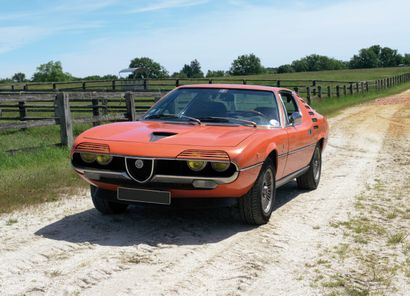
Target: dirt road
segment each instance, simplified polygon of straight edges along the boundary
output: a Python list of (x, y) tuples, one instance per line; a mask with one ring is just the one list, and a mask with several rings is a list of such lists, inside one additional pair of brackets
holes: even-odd
[[(345, 219), (355, 211), (355, 197), (364, 190), (377, 171), (377, 161), (384, 152), (385, 140), (392, 125), (402, 124), (405, 119), (410, 125), (410, 116), (403, 117), (401, 111), (410, 109), (410, 90), (398, 96), (348, 109), (330, 120), (331, 136), (325, 153), (321, 184), (315, 192), (302, 192), (297, 190), (295, 181), (279, 189), (276, 209), (269, 224), (261, 227), (248, 227), (241, 224), (234, 208), (184, 210), (180, 209), (151, 209), (133, 208), (125, 215), (113, 217), (103, 217), (94, 210), (87, 193), (29, 209), (0, 216), (0, 295), (204, 295), (320, 295), (324, 291), (312, 285), (310, 277), (305, 276), (307, 264), (318, 258), (321, 249), (344, 239), (331, 226), (332, 221)], [(410, 288), (409, 281), (405, 282), (395, 291), (400, 294)]]

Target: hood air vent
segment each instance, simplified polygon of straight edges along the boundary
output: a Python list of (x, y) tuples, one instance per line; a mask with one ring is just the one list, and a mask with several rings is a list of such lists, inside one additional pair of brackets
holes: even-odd
[(168, 137), (176, 135), (178, 133), (168, 132), (153, 132), (151, 135), (150, 142), (154, 142), (166, 137)]

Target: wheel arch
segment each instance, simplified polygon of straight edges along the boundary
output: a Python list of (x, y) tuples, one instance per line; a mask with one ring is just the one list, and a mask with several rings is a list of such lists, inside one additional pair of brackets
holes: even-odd
[(272, 162), (274, 166), (275, 170), (275, 176), (276, 176), (278, 169), (278, 154), (276, 149), (275, 148), (271, 150), (268, 154), (265, 160), (266, 160), (270, 159)]

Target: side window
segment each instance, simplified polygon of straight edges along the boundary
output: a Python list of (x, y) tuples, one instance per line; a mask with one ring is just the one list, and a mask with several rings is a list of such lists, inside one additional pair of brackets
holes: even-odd
[(283, 107), (285, 112), (286, 120), (287, 124), (289, 124), (289, 117), (295, 112), (300, 112), (298, 105), (295, 99), (291, 93), (287, 92), (280, 92), (281, 99)]

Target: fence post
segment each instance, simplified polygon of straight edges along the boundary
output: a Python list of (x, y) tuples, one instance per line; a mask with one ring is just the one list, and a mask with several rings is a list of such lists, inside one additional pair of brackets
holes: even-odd
[(297, 95), (299, 93), (298, 88), (299, 87), (294, 87), (294, 91), (296, 92)]
[[(92, 102), (92, 109), (93, 117), (95, 118), (100, 116), (100, 112), (98, 104), (99, 100), (95, 98), (91, 100)], [(101, 124), (102, 123), (98, 120), (93, 122), (93, 126), (97, 126)]]
[(316, 80), (313, 80), (312, 82), (313, 92), (313, 96), (316, 96)]
[(112, 80), (112, 90), (114, 91), (116, 88), (116, 81), (114, 80)]
[(359, 93), (359, 84), (357, 81), (355, 84), (356, 93)]
[(243, 84), (246, 85), (247, 83), (247, 81), (245, 80), (243, 80)]
[(276, 84), (278, 88), (279, 87), (281, 86), (281, 81), (279, 80), (278, 79)]
[(321, 98), (322, 98), (322, 88), (319, 84), (319, 86), (317, 86), (318, 93), (318, 97)]
[(59, 120), (60, 130), (61, 144), (65, 146), (71, 147), (73, 143), (73, 130), (72, 121), (69, 103), (69, 98), (68, 94), (64, 93), (59, 93), (56, 95), (55, 106), (55, 115)]
[(29, 90), (28, 89), (28, 84), (24, 84), (23, 89), (25, 91)]
[(366, 92), (369, 92), (369, 84), (366, 80), (365, 84), (365, 88)]
[(176, 87), (179, 87), (180, 83), (179, 79), (176, 79), (176, 84), (175, 82)]
[(361, 93), (364, 93), (364, 82), (361, 82), (360, 85), (361, 89)]
[(134, 95), (130, 92), (127, 92), (124, 97), (125, 97), (127, 110), (127, 117), (129, 121), (134, 121), (136, 120), (135, 103), (133, 96)]
[(349, 88), (349, 94), (352, 95), (353, 95), (353, 83), (350, 83)]
[(343, 85), (343, 95), (346, 96), (347, 94), (347, 89), (346, 85)]
[(148, 89), (148, 81), (149, 80), (145, 79), (143, 81), (143, 89), (146, 90)]
[(311, 102), (311, 89), (309, 86), (306, 88), (307, 92), (307, 101), (310, 106)]
[(211, 84), (213, 83), (212, 79), (209, 79), (208, 83)]
[(327, 95), (330, 99), (331, 95), (331, 87), (329, 84), (327, 87)]
[(14, 91), (15, 89), (15, 85), (13, 83), (11, 86), (11, 90)]
[(27, 111), (25, 107), (25, 102), (23, 101), (19, 101), (18, 103), (19, 113), (20, 121), (24, 121), (27, 115)]
[(338, 84), (336, 87), (336, 96), (339, 97), (340, 97), (340, 87)]
[(53, 82), (52, 87), (55, 92), (57, 90), (57, 86), (56, 83), (54, 83)]

